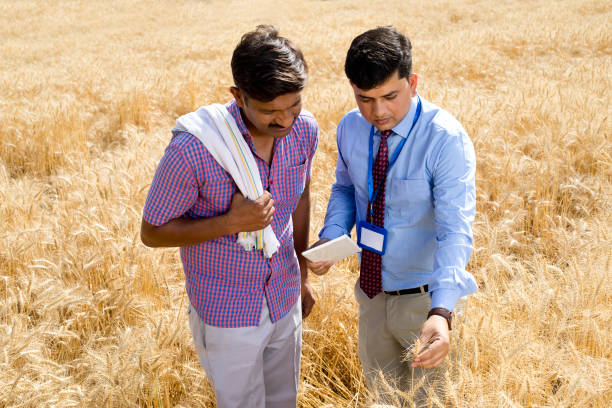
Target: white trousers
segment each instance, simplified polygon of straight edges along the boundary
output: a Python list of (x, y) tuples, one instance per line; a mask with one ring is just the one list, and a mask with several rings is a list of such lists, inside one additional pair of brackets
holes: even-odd
[(302, 330), (301, 303), (300, 298), (285, 317), (275, 323), (271, 323), (267, 302), (264, 296), (262, 312), (259, 325), (235, 328), (222, 328), (208, 325), (202, 322), (197, 313), (190, 304), (188, 309), (189, 321), (194, 341), (194, 345), (200, 361), (213, 387), (219, 408), (247, 407), (262, 408), (295, 408), (297, 403), (297, 395), (299, 380)]

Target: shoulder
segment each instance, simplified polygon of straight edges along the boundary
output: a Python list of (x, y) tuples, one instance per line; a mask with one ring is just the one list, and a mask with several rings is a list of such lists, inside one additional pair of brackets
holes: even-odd
[(295, 133), (293, 133), (301, 152), (307, 157), (313, 157), (318, 144), (319, 131), (319, 127), (314, 115), (310, 112), (303, 109), (296, 120), (294, 126)]
[(449, 112), (431, 103), (425, 101), (423, 105), (423, 112), (428, 120), (428, 135), (433, 147), (432, 151), (436, 163), (446, 160), (452, 160), (461, 159), (467, 166), (475, 163), (474, 147), (466, 131), (459, 121)]
[(168, 150), (179, 152), (186, 158), (195, 156), (199, 156), (205, 153), (206, 149), (203, 144), (197, 137), (186, 131), (173, 129), (172, 134), (172, 138), (168, 146)]
[[(372, 126), (362, 115), (357, 107), (344, 115), (340, 121), (337, 128), (337, 140), (339, 147), (346, 144), (361, 143), (363, 139), (355, 136), (360, 135), (368, 136)], [(344, 137), (349, 134), (352, 137)]]
[(170, 162), (174, 165), (181, 166), (187, 166), (196, 174), (205, 174), (201, 171), (215, 165), (216, 162), (204, 145), (196, 136), (184, 130), (173, 129), (172, 134), (172, 138), (167, 147), (164, 155), (166, 162)]
[(195, 136), (188, 132), (184, 130), (172, 129), (172, 138), (168, 146), (176, 150), (188, 150), (193, 149), (198, 147), (198, 142), (201, 146), (201, 143)]
[(317, 136), (319, 129), (318, 123), (316, 119), (312, 113), (304, 109), (303, 108), (296, 120), (295, 125), (297, 130), (300, 135), (306, 134), (310, 136)]
[(421, 98), (423, 105), (423, 114), (427, 119), (430, 129), (437, 138), (445, 140), (452, 139), (469, 139), (467, 133), (461, 124), (451, 113), (440, 107)]
[(369, 124), (361, 114), (358, 108), (355, 108), (345, 114), (342, 118), (339, 123), (339, 127), (345, 128), (350, 127), (350, 128), (357, 127), (364, 127), (368, 128)]

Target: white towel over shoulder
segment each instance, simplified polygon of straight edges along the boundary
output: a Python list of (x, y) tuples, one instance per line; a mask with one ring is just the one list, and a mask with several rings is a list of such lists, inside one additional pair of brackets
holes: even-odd
[[(200, 140), (215, 159), (232, 177), (243, 196), (253, 201), (263, 194), (263, 188), (257, 164), (249, 147), (241, 133), (233, 117), (222, 104), (213, 104), (208, 106), (201, 107), (197, 111), (184, 115), (177, 120), (176, 128), (186, 130)], [(254, 249), (263, 249), (266, 257), (270, 258), (278, 249), (279, 243), (270, 225), (263, 230), (239, 233), (237, 242), (241, 244), (247, 251)]]

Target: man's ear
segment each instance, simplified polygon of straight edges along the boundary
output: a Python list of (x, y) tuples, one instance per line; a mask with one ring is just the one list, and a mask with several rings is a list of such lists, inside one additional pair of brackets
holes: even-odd
[(244, 109), (245, 102), (244, 99), (242, 92), (237, 87), (233, 86), (229, 88), (230, 92), (236, 101), (236, 102), (239, 107)]
[(418, 75), (414, 73), (411, 73), (409, 77), (409, 84), (411, 91), (411, 97), (415, 97), (417, 94)]

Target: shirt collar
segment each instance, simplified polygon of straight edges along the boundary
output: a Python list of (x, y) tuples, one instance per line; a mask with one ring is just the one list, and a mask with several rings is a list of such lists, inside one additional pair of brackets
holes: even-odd
[(239, 129), (241, 133), (245, 138), (245, 139), (249, 140), (251, 137), (241, 115), (240, 109), (235, 100), (233, 100), (225, 104), (227, 109), (234, 118)]
[(418, 103), (418, 96), (416, 96), (411, 98), (411, 104), (409, 112), (405, 115), (403, 119), (394, 127), (392, 129), (394, 133), (399, 135), (404, 138), (408, 137), (408, 134), (412, 126), (412, 124), (416, 111)]
[[(258, 155), (254, 146), (253, 139), (248, 130), (243, 120), (240, 107), (237, 104), (235, 99), (225, 104), (227, 111), (234, 117), (238, 128), (254, 155), (260, 158), (262, 157)], [(274, 147), (275, 151), (279, 141), (281, 143), (284, 138), (283, 138), (275, 142)]]

